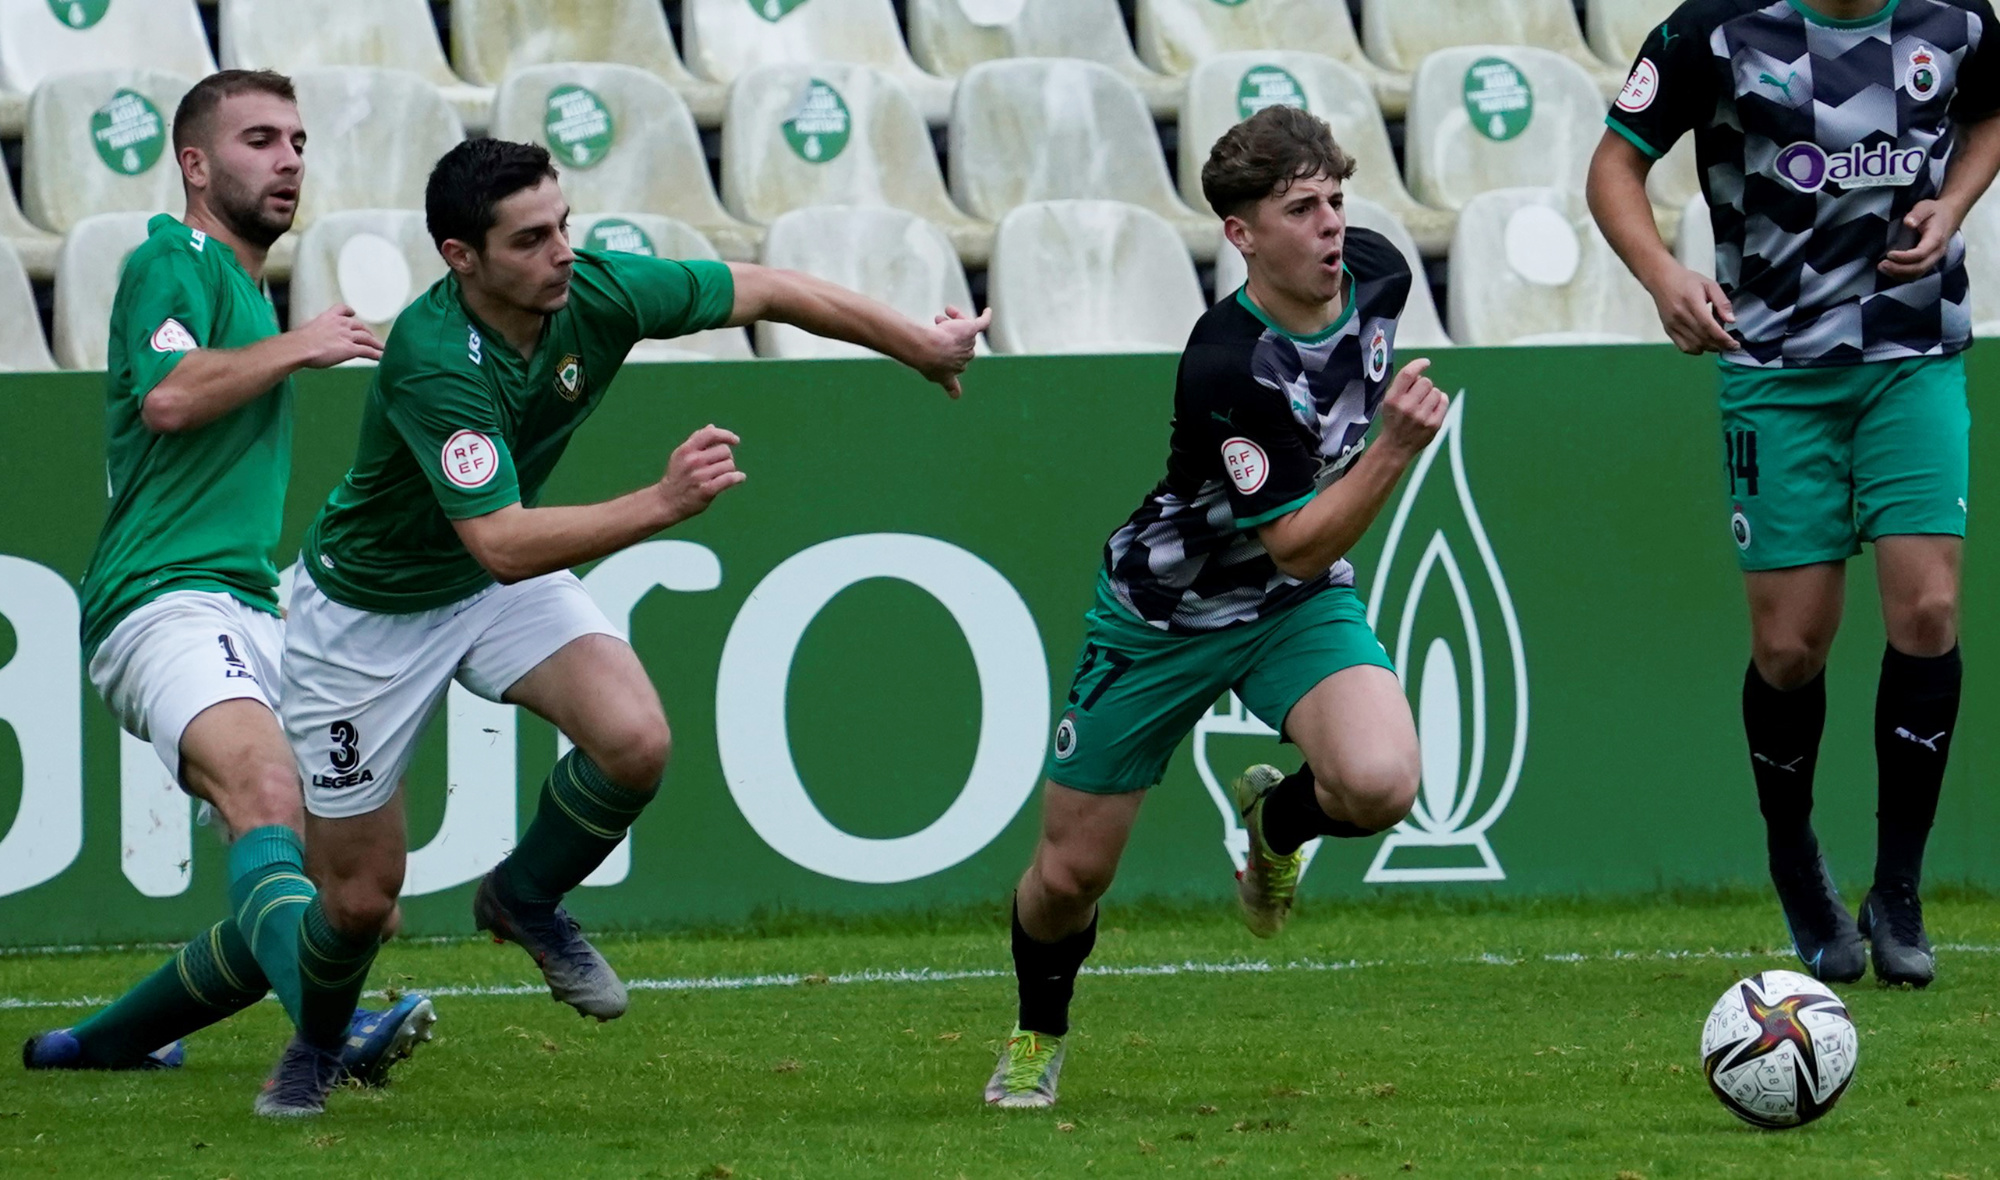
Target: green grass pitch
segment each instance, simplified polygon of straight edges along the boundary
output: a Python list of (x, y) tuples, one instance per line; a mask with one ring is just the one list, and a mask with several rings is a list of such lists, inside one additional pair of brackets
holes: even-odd
[[(1222, 903), (1195, 910), (1108, 905), (1093, 974), (1081, 980), (1061, 1104), (1052, 1112), (991, 1112), (978, 1097), (1013, 1012), (1002, 911), (844, 925), (775, 921), (756, 930), (670, 937), (608, 936), (602, 946), (635, 988), (632, 1013), (611, 1025), (588, 1024), (532, 991), (518, 950), (472, 942), (391, 945), (374, 982), (438, 992), (439, 1034), (385, 1091), (342, 1090), (323, 1119), (287, 1126), (256, 1121), (248, 1106), (287, 1029), (274, 1003), (193, 1038), (185, 1070), (142, 1075), (28, 1074), (10, 1061), (0, 1070), (0, 1174), (8, 1177), (547, 1176), (719, 1178), (1240, 1176), (1359, 1177), (1996, 1177), (2000, 1170), (2000, 899), (1944, 893), (1929, 906), (1941, 981), (1926, 993), (1882, 991), (1869, 982), (1841, 988), (1862, 1033), (1858, 1076), (1838, 1109), (1814, 1127), (1770, 1134), (1741, 1126), (1707, 1093), (1695, 1057), (1708, 1006), (1732, 980), (1761, 968), (1791, 966), (1773, 904), (1743, 895), (1619, 902), (1310, 904), (1276, 943), (1253, 941)], [(0, 1027), (11, 1043), (82, 1014), (62, 1002), (110, 995), (159, 959), (159, 950), (0, 956)]]

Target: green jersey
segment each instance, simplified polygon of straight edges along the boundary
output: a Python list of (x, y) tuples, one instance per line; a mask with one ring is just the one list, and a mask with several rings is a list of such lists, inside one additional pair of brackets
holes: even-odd
[(666, 261), (631, 254), (578, 251), (567, 306), (547, 318), (532, 359), (524, 359), (466, 308), (456, 276), (444, 277), (401, 314), (368, 392), (355, 463), (308, 531), (304, 564), (327, 597), (352, 608), (382, 613), (419, 612), (454, 603), (492, 584), (493, 578), (465, 549), (450, 522), (488, 514), (518, 502), (532, 506), (576, 429), (591, 415), (637, 340), (682, 335), (726, 325), (734, 302), (733, 277), (724, 263)]
[(82, 624), (87, 658), (125, 616), (171, 590), (224, 592), (257, 609), (279, 614), (273, 550), (278, 542), (291, 459), (292, 385), (290, 379), (203, 427), (171, 434), (154, 433), (142, 420), (142, 402), (189, 350), (242, 348), (279, 334), (278, 322), (268, 298), (226, 245), (163, 214), (149, 221), (149, 238), (128, 258), (115, 296), (109, 325), (106, 447), (109, 511), (84, 578)]

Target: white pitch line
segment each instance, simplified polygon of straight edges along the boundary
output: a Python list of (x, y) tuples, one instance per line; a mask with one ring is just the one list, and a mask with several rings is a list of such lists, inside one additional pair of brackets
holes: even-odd
[[(738, 991), (809, 986), (839, 986), (881, 983), (938, 983), (1012, 978), (1012, 969), (981, 968), (953, 969), (927, 968), (870, 969), (836, 973), (779, 973), (752, 975), (645, 978), (625, 981), (629, 990), (672, 992)], [(1467, 965), (1519, 967), (1527, 960), (1490, 953), (1447, 959), (1379, 960), (1197, 961), (1121, 966), (1085, 966), (1083, 976), (1125, 978), (1327, 972), (1387, 967), (1430, 968)], [(1713, 949), (1545, 953), (1536, 957), (1537, 962), (1555, 964), (1756, 960), (1785, 957), (1778, 951), (1725, 951)], [(546, 985), (524, 983), (492, 985), (463, 984), (414, 989), (431, 998), (519, 997), (546, 994)], [(0, 997), (0, 1011), (93, 1008), (109, 1003), (111, 998), (90, 996), (62, 999)], [(2000, 955), (2000, 946), (1969, 944), (1941, 944), (1935, 949), (1956, 954)]]

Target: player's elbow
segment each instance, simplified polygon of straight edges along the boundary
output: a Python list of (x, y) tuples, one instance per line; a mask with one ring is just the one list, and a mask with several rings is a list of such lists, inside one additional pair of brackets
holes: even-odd
[(453, 522), (465, 550), (500, 584), (509, 585), (534, 577), (539, 571), (531, 569), (512, 540), (512, 535), (506, 524), (491, 515)]
[(177, 390), (165, 385), (151, 390), (141, 402), (140, 416), (147, 429), (155, 434), (172, 434), (184, 431), (194, 425), (191, 402)]
[(1295, 525), (1294, 514), (1261, 528), (1259, 535), (1267, 553), (1279, 571), (1288, 577), (1298, 581), (1308, 581), (1326, 572), (1333, 563), (1314, 551), (1313, 538)]

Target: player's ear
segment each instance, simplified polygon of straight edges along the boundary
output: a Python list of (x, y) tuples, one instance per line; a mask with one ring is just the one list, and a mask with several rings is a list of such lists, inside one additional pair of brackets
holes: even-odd
[(177, 159), (183, 174), (184, 183), (188, 188), (205, 189), (209, 185), (208, 163), (205, 152), (198, 147), (190, 145), (179, 150)]
[(438, 246), (441, 255), (449, 268), (456, 274), (464, 276), (472, 273), (476, 265), (476, 253), (470, 245), (459, 239), (448, 239)]
[(1254, 237), (1247, 223), (1241, 216), (1232, 214), (1224, 218), (1223, 227), (1225, 236), (1231, 245), (1247, 258), (1254, 253)]

